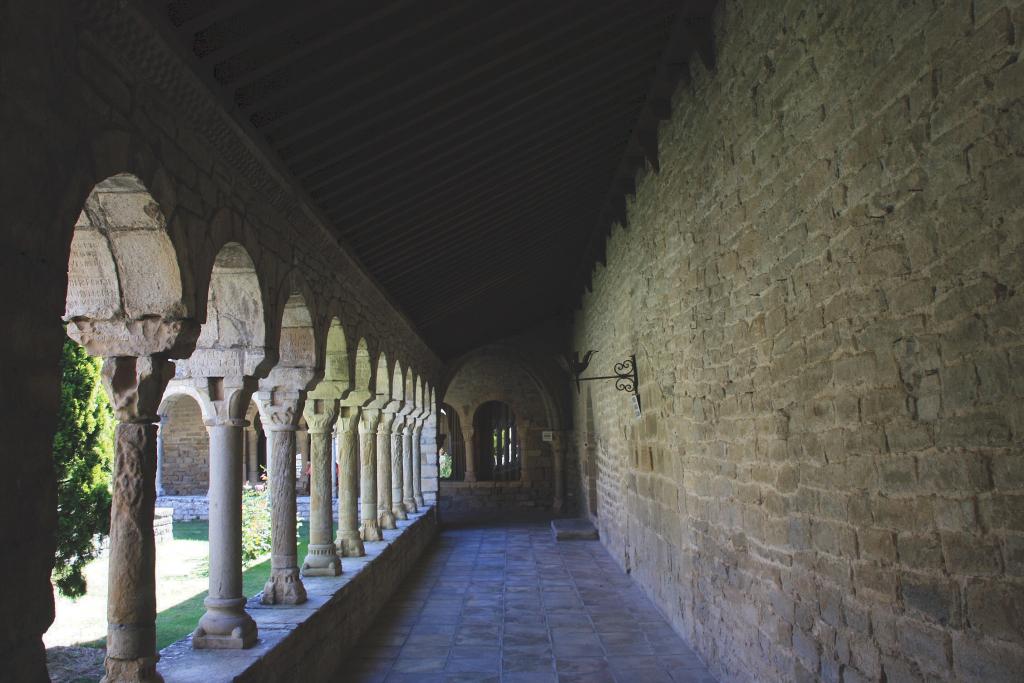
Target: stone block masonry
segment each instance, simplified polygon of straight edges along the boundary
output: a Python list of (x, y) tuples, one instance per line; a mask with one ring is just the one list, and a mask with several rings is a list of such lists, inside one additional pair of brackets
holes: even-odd
[(1024, 65), (1020, 58), (1024, 11), (1021, 2), (720, 3), (715, 18), (717, 70), (694, 66), (692, 83), (674, 94), (674, 116), (660, 128), (660, 174), (643, 176), (629, 208), (629, 231), (616, 230), (575, 323), (574, 349), (598, 349), (607, 356), (637, 354), (644, 414), (636, 420), (626, 398), (607, 385), (586, 386), (575, 404), (580, 491), (605, 544), (664, 610), (717, 676), (726, 681), (1019, 681), (1024, 665), (1024, 139)]

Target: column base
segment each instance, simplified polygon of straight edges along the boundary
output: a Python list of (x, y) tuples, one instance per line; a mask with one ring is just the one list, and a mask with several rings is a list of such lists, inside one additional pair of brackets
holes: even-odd
[(358, 532), (351, 532), (345, 536), (339, 535), (336, 542), (336, 546), (340, 555), (344, 557), (362, 557), (366, 554), (362, 539)]
[(477, 480), (475, 473), (465, 472), (463, 481), (468, 482), (476, 482)]
[(156, 666), (159, 656), (128, 659), (120, 659), (108, 656), (104, 660), (105, 675), (101, 679), (101, 683), (163, 683), (164, 679), (156, 670)]
[(396, 520), (408, 520), (407, 512), (402, 502), (398, 502), (393, 504), (392, 509), (392, 513)]
[(414, 499), (417, 506), (421, 508), (426, 506), (426, 504), (422, 494), (415, 494)]
[(342, 574), (342, 565), (334, 544), (310, 544), (308, 553), (303, 563), (302, 576), (338, 576)]
[(287, 604), (292, 605), (304, 603), (308, 598), (297, 567), (289, 567), (281, 569), (273, 569), (263, 591), (261, 602), (268, 605), (279, 604)]
[(406, 498), (408, 499), (403, 500), (403, 506), (408, 514), (412, 514), (417, 513), (418, 509), (417, 504), (415, 500), (411, 498)]
[(244, 611), (245, 598), (216, 599), (207, 597), (204, 601), (207, 611), (200, 619), (198, 627), (193, 633), (192, 643), (195, 649), (245, 649), (253, 646), (256, 642), (258, 635), (257, 625), (249, 614)]
[(556, 498), (552, 505), (552, 511), (556, 513), (561, 513), (563, 510), (563, 502), (561, 498)]
[(379, 511), (378, 515), (378, 519), (381, 529), (391, 530), (397, 528), (396, 519), (392, 510), (388, 510), (386, 511)]
[(371, 520), (363, 520), (360, 529), (361, 539), (366, 542), (380, 541), (383, 540), (383, 536), (378, 519), (373, 519)]

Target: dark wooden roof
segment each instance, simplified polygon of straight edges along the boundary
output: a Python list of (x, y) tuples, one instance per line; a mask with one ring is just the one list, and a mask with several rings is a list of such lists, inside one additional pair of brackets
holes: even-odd
[(443, 358), (571, 310), (588, 281), (594, 259), (602, 259), (608, 227), (624, 215), (623, 198), (640, 163), (656, 164), (656, 121), (667, 117), (671, 92), (695, 52), (710, 61), (707, 21), (714, 0), (519, 0), (515, 2), (320, 1), (174, 0), (166, 3), (166, 16), (203, 77), (218, 90), (229, 110), (272, 150), (358, 258)]

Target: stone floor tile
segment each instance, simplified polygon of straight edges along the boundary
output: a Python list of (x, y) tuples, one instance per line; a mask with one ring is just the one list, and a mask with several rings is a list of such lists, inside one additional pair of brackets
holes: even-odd
[(436, 548), (411, 576), (358, 647), (359, 663), (344, 672), (343, 680), (403, 681), (492, 681), (500, 683), (539, 681), (570, 681), (636, 683), (668, 681), (702, 683), (713, 681), (693, 651), (680, 639), (648, 599), (596, 541), (554, 544), (545, 525), (520, 525), (503, 528), (445, 530)]

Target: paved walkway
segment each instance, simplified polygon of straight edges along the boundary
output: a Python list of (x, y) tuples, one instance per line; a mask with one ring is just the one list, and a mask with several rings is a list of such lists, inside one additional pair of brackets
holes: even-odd
[(426, 555), (356, 649), (341, 678), (347, 681), (413, 681), (420, 683), (447, 681), (634, 683), (659, 682), (713, 683), (714, 679), (628, 576), (622, 572), (598, 541), (553, 542), (549, 526), (536, 524), (443, 531), (438, 543)]

